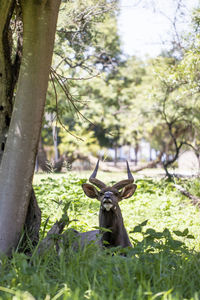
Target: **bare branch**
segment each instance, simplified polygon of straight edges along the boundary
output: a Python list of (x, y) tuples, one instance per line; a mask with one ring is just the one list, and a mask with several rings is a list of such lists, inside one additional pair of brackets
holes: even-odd
[(188, 192), (188, 191), (179, 185), (175, 184), (174, 187), (179, 190), (182, 194), (192, 200), (191, 203), (194, 205), (198, 205), (196, 206), (200, 207), (200, 198), (197, 197)]
[(54, 79), (51, 72), (50, 73), (51, 81), (52, 83), (55, 95), (56, 105), (56, 111), (57, 119), (64, 130), (76, 138), (82, 141), (83, 141), (83, 139), (75, 135), (66, 128), (62, 122), (59, 115), (58, 110), (58, 102), (57, 93), (54, 81)]

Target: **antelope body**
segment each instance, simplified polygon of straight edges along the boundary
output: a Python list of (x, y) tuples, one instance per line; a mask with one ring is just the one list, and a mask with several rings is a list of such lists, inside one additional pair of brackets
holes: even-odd
[[(119, 206), (119, 202), (123, 199), (127, 199), (133, 195), (135, 191), (137, 186), (133, 184), (134, 180), (127, 161), (127, 167), (128, 179), (119, 182), (110, 187), (105, 184), (101, 181), (95, 178), (98, 170), (99, 162), (98, 161), (94, 171), (88, 180), (94, 185), (89, 184), (85, 183), (82, 187), (86, 195), (91, 198), (95, 198), (100, 201), (99, 223), (99, 227), (108, 229), (110, 230), (102, 233), (102, 242), (104, 246), (111, 247), (119, 246), (124, 247), (132, 246), (125, 228), (122, 215), (121, 210)], [(96, 186), (101, 190), (96, 189), (93, 185)]]

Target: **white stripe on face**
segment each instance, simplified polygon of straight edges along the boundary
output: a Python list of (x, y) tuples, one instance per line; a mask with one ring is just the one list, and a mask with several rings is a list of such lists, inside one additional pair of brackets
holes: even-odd
[(110, 211), (110, 210), (113, 206), (112, 200), (111, 198), (113, 195), (114, 194), (110, 191), (108, 191), (104, 193), (103, 202), (103, 207), (107, 210), (105, 211)]
[(113, 206), (114, 205), (110, 203), (107, 203), (103, 204), (103, 205), (106, 210), (106, 211), (110, 211), (110, 210)]

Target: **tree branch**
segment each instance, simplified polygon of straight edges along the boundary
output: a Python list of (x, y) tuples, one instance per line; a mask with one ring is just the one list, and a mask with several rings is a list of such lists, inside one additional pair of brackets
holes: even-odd
[(182, 194), (192, 200), (191, 203), (194, 205), (198, 205), (196, 206), (200, 207), (200, 198), (197, 197), (188, 192), (188, 191), (179, 185), (175, 184), (174, 183), (174, 187), (179, 190)]

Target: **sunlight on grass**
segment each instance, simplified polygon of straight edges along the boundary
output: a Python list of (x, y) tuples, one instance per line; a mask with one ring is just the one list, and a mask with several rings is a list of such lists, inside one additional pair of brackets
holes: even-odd
[[(54, 248), (50, 248), (42, 256), (35, 253), (31, 260), (23, 254), (15, 253), (12, 259), (2, 258), (1, 264), (0, 293), (0, 299), (89, 299), (122, 299), (150, 300), (159, 299), (173, 300), (186, 299), (197, 300), (200, 296), (200, 271), (199, 267), (200, 261), (200, 230), (199, 226), (200, 214), (199, 209), (190, 204), (189, 200), (183, 196), (174, 188), (173, 184), (162, 179), (158, 180), (149, 178), (143, 179), (138, 178), (136, 182), (138, 187), (134, 196), (120, 203), (126, 227), (131, 238), (133, 248), (123, 250), (119, 249), (102, 251), (92, 244), (81, 250), (74, 251), (70, 248), (64, 248), (62, 253), (58, 256)], [(60, 218), (63, 212), (63, 208), (66, 203), (70, 203), (67, 213), (72, 221), (69, 226), (80, 231), (88, 231), (98, 225), (98, 219), (99, 201), (86, 198), (80, 185), (87, 180), (88, 174), (75, 175), (71, 174), (45, 175), (36, 175), (34, 179), (36, 196), (42, 211), (42, 220), (41, 235), (45, 226), (45, 231), (49, 230), (56, 220)], [(179, 182), (198, 196), (200, 184), (197, 180)], [(107, 174), (106, 182), (117, 179), (118, 174)], [(121, 255), (121, 251), (126, 253), (126, 257)]]
[[(34, 176), (34, 184), (39, 184), (41, 181), (41, 179), (51, 178), (56, 179), (64, 177), (67, 178), (72, 175), (73, 176), (78, 176), (81, 178), (89, 178), (91, 174), (92, 171), (83, 171), (77, 172), (79, 171), (69, 171), (71, 172), (64, 173), (60, 173), (56, 174), (52, 173), (36, 173)], [(127, 178), (127, 174), (124, 170), (124, 172), (118, 171), (120, 172), (103, 172), (99, 170), (98, 173), (98, 177), (103, 179), (106, 182), (104, 183), (108, 183), (112, 181), (116, 182), (125, 178), (125, 179)], [(139, 176), (137, 175), (134, 177), (136, 178)]]

